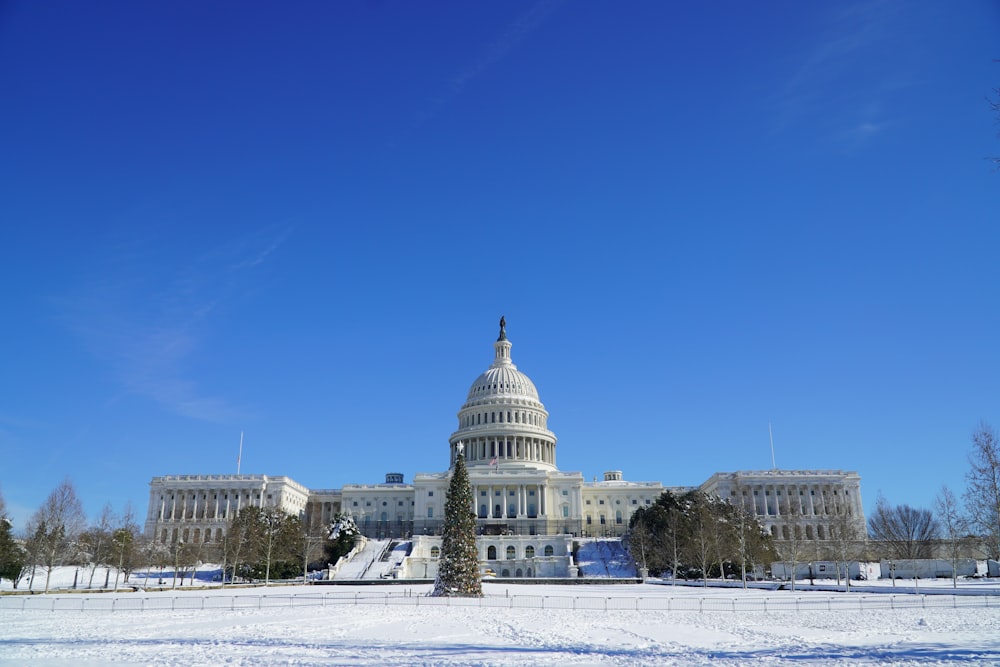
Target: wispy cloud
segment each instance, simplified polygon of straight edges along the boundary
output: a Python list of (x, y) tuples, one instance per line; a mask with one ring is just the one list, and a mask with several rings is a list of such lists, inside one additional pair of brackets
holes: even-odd
[(476, 57), (451, 78), (447, 91), (431, 100), (430, 106), (418, 116), (416, 124), (419, 125), (434, 116), (443, 107), (460, 94), (465, 86), (502, 60), (542, 25), (542, 24), (565, 0), (541, 0), (509, 24), (497, 39), (488, 44)]
[(120, 243), (110, 257), (103, 258), (98, 275), (83, 282), (79, 288), (60, 301), (60, 312), (68, 325), (94, 355), (108, 363), (124, 392), (149, 398), (175, 414), (204, 421), (229, 422), (240, 419), (246, 411), (221, 396), (210, 395), (196, 382), (190, 362), (212, 330), (212, 315), (220, 305), (240, 295), (252, 271), (264, 264), (285, 242), (293, 230), (289, 227), (259, 229), (195, 257), (170, 258), (156, 247), (156, 241), (144, 240)]
[(916, 84), (907, 73), (878, 67), (883, 49), (897, 21), (898, 5), (886, 2), (863, 2), (843, 7), (839, 5), (829, 17), (815, 44), (789, 76), (777, 97), (776, 130), (781, 131), (802, 123), (813, 123), (830, 139), (840, 142), (847, 149), (856, 148), (880, 135), (893, 124), (889, 101), (895, 92)]

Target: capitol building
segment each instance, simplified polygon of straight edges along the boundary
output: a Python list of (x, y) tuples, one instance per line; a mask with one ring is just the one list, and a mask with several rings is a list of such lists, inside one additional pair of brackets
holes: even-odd
[(568, 555), (573, 538), (623, 536), (627, 531), (631, 514), (652, 503), (665, 491), (681, 493), (697, 489), (751, 509), (776, 539), (788, 539), (790, 529), (808, 540), (826, 541), (843, 513), (851, 517), (863, 533), (865, 525), (858, 473), (838, 470), (774, 470), (716, 473), (698, 487), (671, 487), (657, 481), (627, 482), (619, 470), (604, 472), (603, 480), (585, 481), (581, 472), (559, 470), (557, 463), (557, 437), (548, 427), (549, 415), (532, 380), (514, 365), (504, 319), (493, 347), (493, 362), (472, 384), (458, 413), (457, 429), (448, 437), (448, 471), (415, 474), (409, 483), (401, 472), (388, 472), (382, 484), (348, 484), (339, 489), (309, 489), (287, 477), (263, 475), (171, 475), (152, 478), (144, 533), (156, 542), (221, 543), (230, 520), (245, 506), (273, 506), (303, 517), (307, 527), (327, 525), (339, 514), (349, 514), (367, 537), (412, 539), (414, 561), (429, 560), (443, 528), (445, 497), (452, 467), (461, 448), (464, 452), (476, 506), (481, 561), (516, 565), (522, 576), (565, 576), (572, 571)]

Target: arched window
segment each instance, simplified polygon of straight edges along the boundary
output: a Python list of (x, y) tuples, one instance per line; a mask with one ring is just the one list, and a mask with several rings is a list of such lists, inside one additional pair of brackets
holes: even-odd
[(506, 551), (506, 559), (511, 560), (515, 559), (515, 546), (507, 546)]
[(387, 512), (383, 511), (382, 510), (380, 517), (380, 518), (382, 522), (386, 522), (387, 520)]
[(431, 558), (432, 558), (436, 559), (440, 557), (440, 548), (437, 546), (433, 546), (430, 551)]
[(782, 535), (783, 539), (788, 540), (790, 536), (789, 529), (787, 525), (786, 526), (782, 526)]
[(487, 550), (487, 560), (496, 560), (497, 556), (496, 546), (489, 546)]
[(825, 540), (825, 531), (823, 526), (817, 526), (817, 529), (818, 539), (823, 540)]
[(199, 528), (195, 528), (193, 532), (193, 541), (195, 542), (199, 542), (201, 537)]
[(777, 526), (773, 525), (770, 528), (770, 530), (772, 537), (777, 538), (778, 535)]
[(528, 545), (525, 549), (525, 558), (534, 558), (535, 554), (535, 550), (533, 546), (532, 545)]
[(814, 535), (813, 526), (807, 524), (806, 529), (806, 538), (810, 540), (814, 540)]
[(502, 569), (501, 573), (501, 577), (507, 578), (510, 577), (510, 570), (508, 569)]
[(553, 546), (551, 545), (546, 545), (543, 552), (545, 557), (549, 557), (553, 556), (554, 552)]
[(515, 576), (519, 578), (522, 577), (523, 577), (523, 572), (521, 568), (517, 568), (515, 572)]
[(480, 505), (479, 514), (479, 518), (487, 518), (488, 510), (488, 508), (486, 504), (482, 504)]
[(526, 576), (529, 578), (533, 577), (532, 568), (527, 568), (526, 572)]

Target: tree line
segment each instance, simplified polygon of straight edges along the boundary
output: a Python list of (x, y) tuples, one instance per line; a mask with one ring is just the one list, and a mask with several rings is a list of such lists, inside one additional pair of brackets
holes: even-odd
[(10, 579), (15, 587), (50, 589), (52, 571), (59, 566), (77, 566), (73, 587), (94, 587), (96, 578), (98, 587), (118, 589), (136, 569), (159, 570), (161, 584), (164, 570), (171, 568), (174, 587), (188, 578), (192, 584), (197, 566), (205, 562), (222, 563), (222, 583), (237, 581), (265, 581), (307, 576), (309, 570), (322, 568), (350, 551), (359, 532), (350, 517), (337, 516), (332, 524), (307, 526), (300, 517), (288, 514), (276, 507), (245, 507), (229, 522), (222, 543), (178, 540), (157, 542), (144, 536), (129, 505), (118, 515), (107, 504), (94, 522), (88, 522), (72, 482), (67, 478), (54, 489), (30, 519), (22, 535), (16, 537), (0, 493), (0, 579)]

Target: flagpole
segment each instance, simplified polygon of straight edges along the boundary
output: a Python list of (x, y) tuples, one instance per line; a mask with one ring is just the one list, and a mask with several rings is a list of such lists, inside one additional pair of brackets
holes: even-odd
[(773, 435), (770, 420), (768, 425), (769, 429), (769, 435), (771, 451), (772, 463), (772, 470), (776, 470), (775, 457), (774, 452), (773, 439)]
[(237, 475), (241, 474), (240, 473), (241, 461), (242, 456), (243, 436), (243, 431), (241, 431), (239, 451), (237, 462)]

